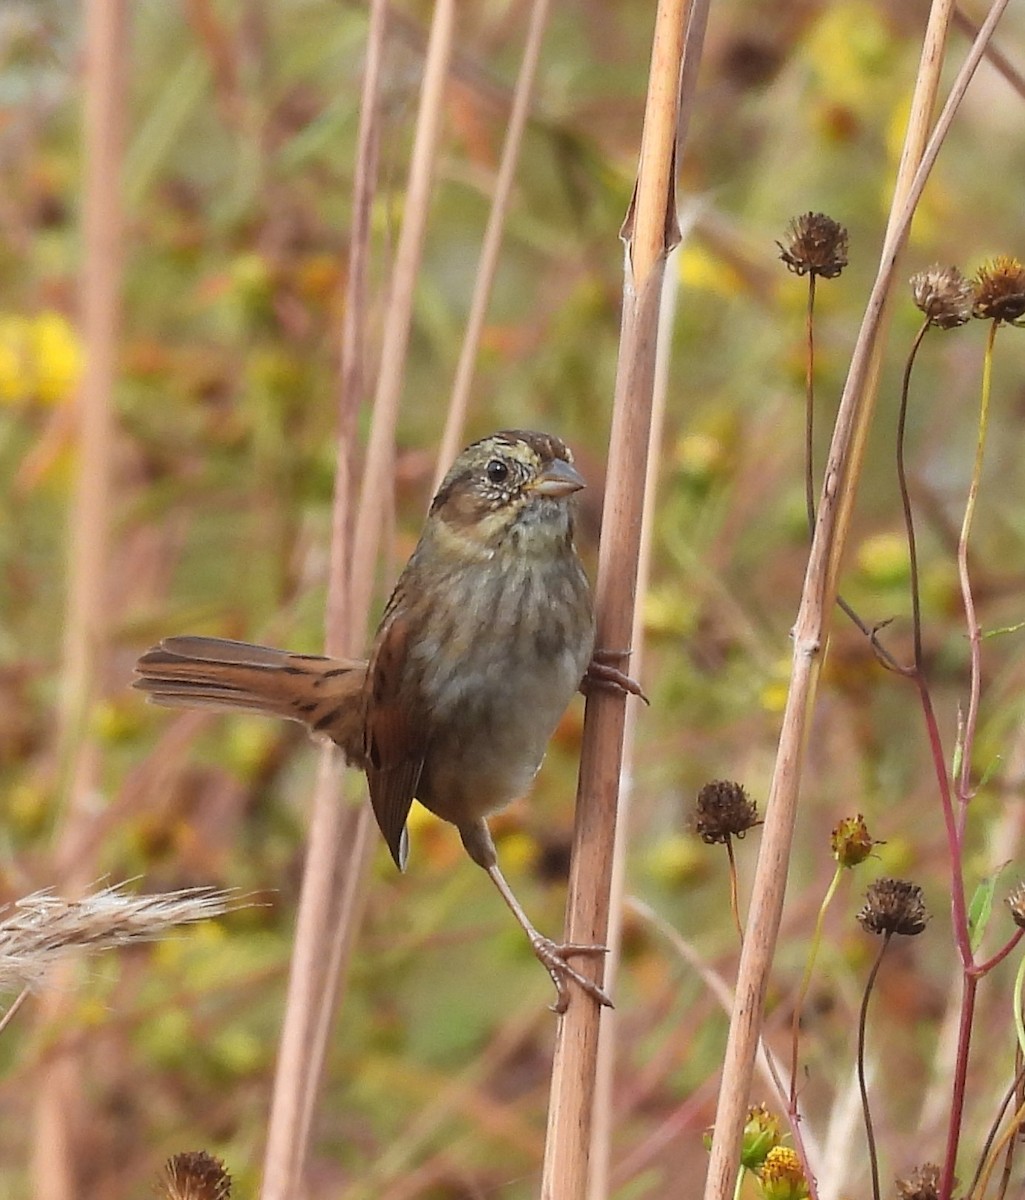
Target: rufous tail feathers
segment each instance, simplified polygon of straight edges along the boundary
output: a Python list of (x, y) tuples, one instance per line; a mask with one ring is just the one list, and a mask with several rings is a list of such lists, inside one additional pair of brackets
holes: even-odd
[(326, 735), (339, 745), (352, 765), (363, 765), (364, 721), (363, 692), (367, 662), (299, 654), (242, 642), (199, 636), (178, 636), (165, 639), (138, 659), (133, 687), (146, 693), (153, 703), (171, 707), (202, 707), (249, 712), (294, 720), (306, 725), (312, 733)]

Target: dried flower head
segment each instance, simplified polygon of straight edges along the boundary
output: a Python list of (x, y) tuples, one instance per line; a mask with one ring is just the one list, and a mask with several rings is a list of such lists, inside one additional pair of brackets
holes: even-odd
[(858, 921), (867, 932), (883, 935), (900, 934), (906, 936), (915, 936), (923, 931), (930, 917), (925, 907), (921, 887), (908, 881), (883, 878), (872, 883), (867, 889), (866, 902), (857, 915)]
[(928, 1163), (916, 1168), (907, 1178), (897, 1178), (896, 1183), (898, 1200), (938, 1200), (941, 1174), (940, 1169), (937, 1165)]
[(816, 275), (829, 279), (837, 277), (848, 263), (848, 234), (846, 228), (823, 213), (808, 212), (791, 220), (787, 229), (785, 243), (777, 242), (782, 260), (791, 271), (800, 276), (807, 274)]
[(770, 1151), (781, 1143), (782, 1135), (779, 1121), (763, 1104), (749, 1108), (742, 1136), (741, 1151), (741, 1165), (748, 1170), (757, 1170), (761, 1167)]
[(972, 316), (996, 321), (1015, 322), (1025, 314), (1025, 268), (1019, 260), (1011, 256), (1001, 255), (983, 265), (975, 276), (975, 292)]
[(204, 1151), (182, 1152), (174, 1156), (165, 1164), (158, 1183), (159, 1190), (166, 1200), (229, 1200), (232, 1184), (230, 1175), (222, 1162)]
[(1025, 883), (1019, 883), (1011, 892), (1006, 900), (1015, 924), (1020, 928), (1025, 929)]
[(805, 1200), (809, 1195), (809, 1187), (797, 1154), (791, 1147), (777, 1146), (769, 1152), (758, 1174), (765, 1200)]
[(840, 866), (851, 868), (861, 864), (870, 854), (874, 846), (881, 843), (871, 837), (863, 816), (860, 812), (856, 817), (842, 819), (832, 832), (831, 839), (832, 854)]
[(942, 329), (950, 329), (967, 323), (971, 317), (975, 292), (973, 286), (955, 266), (943, 267), (935, 264), (926, 270), (919, 272), (912, 276), (910, 281), (915, 304), (926, 316), (930, 325)]
[(694, 826), (697, 833), (707, 844), (724, 843), (731, 837), (742, 838), (747, 830), (761, 823), (757, 817), (757, 807), (739, 783), (722, 780), (710, 782), (702, 787), (697, 797)]

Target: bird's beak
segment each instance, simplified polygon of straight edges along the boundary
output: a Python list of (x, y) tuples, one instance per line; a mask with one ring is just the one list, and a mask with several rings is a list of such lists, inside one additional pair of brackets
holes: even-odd
[(545, 467), (534, 483), (532, 489), (535, 493), (543, 496), (557, 498), (568, 496), (586, 486), (584, 479), (573, 465), (561, 459), (555, 459)]

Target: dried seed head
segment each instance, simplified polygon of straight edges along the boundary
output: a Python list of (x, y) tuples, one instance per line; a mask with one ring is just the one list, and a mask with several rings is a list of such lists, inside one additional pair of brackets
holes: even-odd
[(881, 935), (900, 934), (906, 936), (915, 936), (923, 931), (930, 917), (925, 907), (921, 887), (908, 881), (883, 878), (872, 883), (867, 889), (866, 902), (856, 917), (866, 931)]
[(757, 817), (757, 807), (740, 784), (732, 781), (714, 781), (702, 786), (697, 798), (694, 827), (698, 835), (708, 844), (725, 843), (731, 837), (742, 838), (747, 830), (761, 823)]
[(809, 1188), (797, 1154), (791, 1147), (777, 1146), (769, 1152), (758, 1174), (765, 1200), (805, 1200), (809, 1195)]
[(973, 314), (976, 318), (1013, 322), (1025, 315), (1025, 268), (1020, 261), (1011, 256), (1001, 255), (982, 266), (976, 275)]
[(915, 304), (925, 315), (932, 326), (942, 329), (949, 329), (965, 324), (971, 318), (975, 289), (956, 267), (943, 267), (935, 264), (926, 270), (916, 273), (910, 280)]
[(869, 856), (875, 844), (881, 844), (870, 836), (863, 815), (859, 813), (856, 817), (843, 819), (832, 831), (831, 840), (832, 853), (840, 866), (849, 868), (859, 865)]
[(938, 1200), (940, 1185), (940, 1168), (936, 1165), (928, 1163), (916, 1168), (907, 1178), (897, 1178), (896, 1183), (898, 1200)]
[(161, 1194), (168, 1200), (229, 1200), (232, 1184), (231, 1178), (222, 1162), (204, 1151), (178, 1153), (167, 1161), (157, 1184)]
[(788, 226), (785, 242), (777, 242), (782, 260), (791, 271), (800, 276), (807, 274), (816, 275), (829, 279), (837, 277), (848, 263), (848, 234), (846, 228), (823, 213), (809, 212), (791, 220)]
[(1011, 912), (1012, 917), (1017, 927), (1025, 929), (1025, 883), (1019, 883), (1008, 896), (1006, 902)]

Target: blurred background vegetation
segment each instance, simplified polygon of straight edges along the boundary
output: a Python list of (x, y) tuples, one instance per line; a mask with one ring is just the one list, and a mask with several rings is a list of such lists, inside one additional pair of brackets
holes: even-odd
[[(209, 882), (259, 892), (264, 904), (160, 946), (91, 962), (76, 985), (72, 1024), (88, 1065), (89, 1196), (141, 1196), (167, 1154), (200, 1145), (226, 1159), (242, 1196), (255, 1193), (283, 997), (315, 755), (300, 730), (254, 719), (181, 716), (147, 708), (128, 688), (134, 658), (160, 636), (185, 630), (320, 649), (334, 457), (338, 341), (366, 8), (342, 0), (143, 0), (133, 5), (124, 175), (126, 278), (118, 389), (111, 652), (93, 725), (103, 748), (94, 877), (139, 877), (145, 889)], [(674, 262), (681, 286), (646, 620), (644, 683), (653, 704), (640, 718), (628, 883), (729, 979), (736, 960), (723, 855), (688, 831), (688, 811), (702, 782), (727, 776), (763, 800), (773, 758), (806, 549), (802, 467), (805, 287), (779, 264), (776, 242), (793, 214), (820, 209), (849, 226), (851, 267), (818, 291), (819, 463), (879, 250), (927, 8), (904, 0), (722, 0), (714, 6), (680, 193), (686, 239)], [(524, 1198), (536, 1193), (553, 1028), (547, 979), (453, 831), (423, 813), (413, 820), (411, 870), (400, 878), (380, 848), (350, 990), (333, 1044), (311, 1176), (319, 1195), (338, 1197)], [(81, 11), (67, 0), (6, 0), (0, 18), (0, 897), (56, 884), (50, 850), (61, 819), (62, 774), (55, 741), (74, 440), (70, 410), (80, 373)], [(617, 344), (622, 257), (618, 234), (633, 182), (654, 13), (641, 0), (575, 0), (554, 5), (475, 386), (470, 435), (512, 425), (553, 429), (570, 441), (591, 484), (582, 501), (582, 549), (593, 568)], [(920, 881), (935, 917), (926, 935), (888, 961), (874, 1033), (883, 1142), (895, 1170), (939, 1154), (945, 1106), (936, 1036), (948, 1012), (952, 956), (944, 837), (918, 711), (907, 684), (882, 670), (854, 626), (838, 621), (810, 754), (793, 876), (770, 1006), (782, 1049), (816, 907), (832, 871), (828, 833), (841, 817), (863, 811), (883, 847), (841, 893), (806, 1019), (804, 1088), (822, 1136), (847, 1073), (859, 992), (874, 947), (852, 919), (868, 878), (885, 871)], [(462, 8), (401, 419), (388, 582), (413, 545), (426, 503), (527, 19), (524, 0), (489, 0)], [(671, 1181), (701, 1170), (726, 1020), (700, 980), (649, 927), (631, 918), (616, 996), (620, 1019), (613, 1177), (620, 1197), (679, 1195)], [(926, 653), (950, 746), (968, 658), (952, 554), (972, 460), (984, 328), (928, 338), (914, 384), (908, 447), (920, 522)], [(929, 186), (912, 235), (909, 272), (939, 259), (971, 272), (990, 254), (1025, 252), (1019, 180), (1025, 177), (1023, 97), (983, 63)], [(842, 593), (907, 658), (908, 570), (893, 467), (894, 425), (902, 358), (921, 318), (907, 298), (899, 301)], [(985, 630), (1021, 621), (1025, 556), (1025, 375), (1016, 332), (998, 338), (992, 430), (974, 545), (975, 590)], [(970, 869), (980, 874), (1021, 852), (1024, 633), (988, 640)], [(560, 929), (582, 708), (567, 713), (532, 796), (495, 820), (500, 856), (515, 887), (543, 930)], [(381, 185), (374, 213), (374, 332), (399, 222), (429, 5), (397, 2), (387, 42)], [(0, 1037), (0, 1199), (29, 1196), (30, 1096), (47, 1069), (47, 1042), (24, 1015)], [(980, 1002), (1002, 1056), (1012, 1052), (1006, 971)], [(994, 1113), (995, 1079), (967, 1118), (977, 1144)], [(1013, 9), (997, 40), (1021, 59), (1025, 22)], [(739, 848), (743, 891), (753, 863), (757, 831)]]

